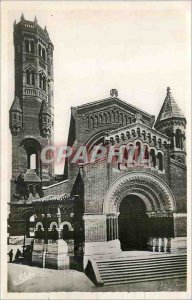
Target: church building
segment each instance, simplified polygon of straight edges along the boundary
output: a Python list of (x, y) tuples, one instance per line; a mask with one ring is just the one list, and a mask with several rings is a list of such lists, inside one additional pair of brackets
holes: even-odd
[[(53, 56), (54, 47), (46, 28), (42, 29), (35, 18), (34, 22), (26, 20), (22, 14), (20, 22), (14, 24), (15, 76), (15, 97), (10, 110), (10, 129), (12, 137), (12, 167), (11, 190), (9, 225), (10, 236), (18, 236), (25, 235), (34, 237), (34, 262), (43, 265), (43, 251), (37, 250), (49, 245), (59, 244), (59, 240), (65, 241), (68, 247), (67, 253), (68, 257), (82, 256), (85, 268), (89, 260), (104, 257), (113, 258), (118, 256), (125, 251), (143, 251), (176, 254), (186, 252), (187, 221), (186, 152), (186, 119), (173, 97), (174, 92), (168, 87), (162, 100), (162, 106), (157, 118), (145, 111), (132, 105), (128, 99), (120, 100), (117, 89), (111, 89), (108, 98), (95, 101), (71, 108), (71, 117), (68, 138), (68, 145), (73, 151), (73, 155), (66, 158), (63, 175), (58, 176), (54, 174), (54, 161), (47, 163), (41, 160), (41, 151), (46, 147), (54, 145)], [(97, 160), (85, 160), (81, 158), (74, 163), (73, 158), (81, 147), (85, 147), (88, 158), (93, 155), (93, 151), (97, 151)], [(53, 253), (47, 250), (46, 267), (53, 266)], [(62, 260), (62, 243), (57, 253), (61, 253)]]

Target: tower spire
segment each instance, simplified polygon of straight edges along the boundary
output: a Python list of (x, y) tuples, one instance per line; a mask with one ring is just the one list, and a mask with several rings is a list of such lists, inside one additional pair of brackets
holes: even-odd
[(35, 25), (39, 24), (38, 23), (36, 15), (35, 16), (34, 21)]
[(24, 21), (25, 20), (24, 15), (22, 12), (21, 17), (21, 21)]
[(169, 87), (167, 87), (167, 95), (170, 95), (171, 93), (171, 88)]
[(184, 119), (185, 118), (183, 114), (178, 106), (171, 93), (171, 88), (169, 87), (167, 87), (167, 91), (165, 99), (159, 114), (157, 119), (156, 124), (160, 122), (161, 121), (165, 120), (169, 118), (180, 118)]

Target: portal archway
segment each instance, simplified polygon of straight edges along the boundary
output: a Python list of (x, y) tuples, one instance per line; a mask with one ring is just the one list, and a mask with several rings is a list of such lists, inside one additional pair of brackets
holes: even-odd
[(130, 194), (125, 197), (121, 202), (119, 209), (120, 214), (118, 219), (119, 231), (119, 239), (121, 244), (121, 248), (123, 251), (132, 250), (147, 250), (147, 242), (149, 237), (148, 224), (149, 219), (147, 213), (147, 209), (145, 204), (143, 200), (139, 196), (134, 194)]
[[(106, 221), (107, 241), (120, 239), (122, 250), (135, 249), (145, 249), (152, 239), (161, 239), (174, 237), (173, 214), (176, 210), (175, 199), (168, 185), (161, 179), (159, 177), (147, 172), (133, 172), (128, 174), (125, 174), (117, 179), (109, 188), (105, 196), (103, 204), (103, 212), (106, 216)], [(132, 241), (127, 230), (132, 231)], [(128, 235), (128, 237), (124, 239), (123, 235)]]
[(117, 179), (109, 188), (104, 198), (103, 207), (103, 214), (119, 213), (119, 207), (122, 200), (129, 194), (135, 194), (140, 196), (145, 203), (147, 212), (157, 211), (174, 212), (176, 211), (176, 204), (174, 196), (171, 190), (167, 184), (161, 179), (159, 177), (147, 172), (134, 172), (127, 174), (123, 175)]

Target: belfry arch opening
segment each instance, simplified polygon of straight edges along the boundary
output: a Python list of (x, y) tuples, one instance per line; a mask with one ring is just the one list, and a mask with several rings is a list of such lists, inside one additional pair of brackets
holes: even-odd
[(26, 162), (27, 168), (28, 169), (35, 170), (38, 176), (40, 176), (41, 170), (41, 164), (40, 157), (41, 147), (38, 141), (34, 139), (30, 138), (26, 138), (21, 142), (20, 146), (24, 146), (25, 152), (26, 152), (26, 156), (27, 164)]
[(146, 206), (142, 199), (138, 195), (132, 194), (128, 194), (130, 195), (125, 196), (121, 202), (119, 208), (119, 216), (118, 220), (119, 230), (119, 239), (121, 244), (121, 248), (123, 251), (132, 250), (147, 250), (148, 232), (148, 217), (146, 213), (147, 211)]

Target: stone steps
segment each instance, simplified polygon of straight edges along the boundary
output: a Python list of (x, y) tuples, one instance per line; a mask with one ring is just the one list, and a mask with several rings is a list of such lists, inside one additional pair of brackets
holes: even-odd
[(100, 283), (105, 284), (103, 285), (125, 284), (137, 282), (141, 282), (166, 279), (186, 277), (187, 273), (187, 258), (186, 254), (180, 254), (176, 255), (169, 254), (165, 255), (161, 255), (153, 256), (145, 258), (124, 258), (103, 260), (99, 260), (95, 262), (97, 266), (97, 270), (101, 279)]

